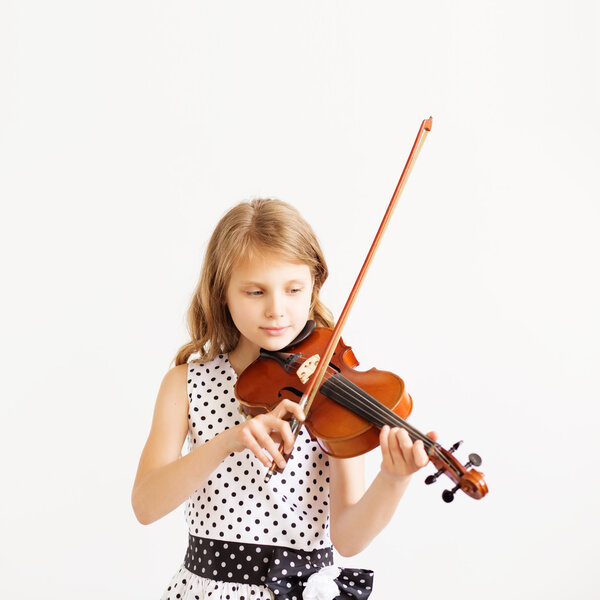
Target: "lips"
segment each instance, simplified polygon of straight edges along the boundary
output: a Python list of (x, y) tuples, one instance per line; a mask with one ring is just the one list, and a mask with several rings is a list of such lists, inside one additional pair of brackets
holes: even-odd
[(290, 326), (286, 326), (284, 327), (261, 327), (261, 330), (268, 334), (268, 335), (275, 336), (279, 336), (284, 334), (288, 331), (289, 327)]

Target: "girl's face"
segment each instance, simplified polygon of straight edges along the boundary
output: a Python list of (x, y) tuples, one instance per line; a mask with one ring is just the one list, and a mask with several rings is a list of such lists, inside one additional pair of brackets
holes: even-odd
[(311, 271), (306, 264), (288, 262), (273, 254), (240, 260), (233, 269), (226, 294), (226, 302), (233, 321), (240, 333), (240, 340), (236, 349), (257, 357), (260, 347), (270, 350), (278, 350), (289, 344), (303, 328), (309, 316), (312, 295), (313, 281)]

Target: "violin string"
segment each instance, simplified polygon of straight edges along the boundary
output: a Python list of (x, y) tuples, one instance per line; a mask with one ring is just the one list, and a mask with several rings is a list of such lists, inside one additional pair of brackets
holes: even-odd
[[(415, 428), (387, 407), (357, 386), (330, 366), (328, 366), (321, 387), (322, 392), (326, 387), (335, 389), (342, 397), (340, 403), (377, 426), (381, 427), (386, 424), (404, 428), (414, 440), (419, 439), (424, 443), (429, 455), (435, 454), (438, 459), (448, 464), (446, 457), (440, 452), (438, 444)], [(294, 362), (295, 366), (299, 366), (300, 359), (305, 359), (305, 356), (299, 355)], [(362, 407), (363, 414), (358, 413)], [(335, 398), (330, 398), (335, 401)]]
[[(348, 408), (355, 409), (354, 412), (361, 408), (367, 419), (379, 426), (386, 424), (400, 427), (405, 429), (414, 440), (419, 439), (423, 442), (425, 447), (432, 450), (437, 457), (445, 462), (445, 457), (439, 452), (437, 443), (427, 436), (420, 432), (405, 420), (348, 380), (344, 377), (337, 373), (332, 373), (327, 379), (327, 388), (334, 388), (343, 398), (339, 398)], [(323, 383), (322, 388), (326, 386)]]
[[(368, 419), (375, 419), (379, 417), (378, 422), (373, 423), (380, 426), (386, 424), (396, 426), (406, 429), (409, 434), (412, 434), (414, 439), (421, 439), (426, 446), (436, 445), (434, 442), (380, 402), (365, 392), (345, 377), (329, 366), (326, 370), (324, 381), (321, 385), (321, 389), (325, 388), (325, 383), (329, 383), (329, 387), (335, 387), (339, 393), (343, 393), (342, 388), (345, 388), (346, 392), (344, 400), (354, 408), (365, 407), (365, 417)], [(352, 401), (356, 399), (358, 404)], [(362, 406), (360, 403), (361, 399), (363, 402)]]
[[(330, 387), (335, 386), (337, 391), (345, 394), (344, 399), (351, 401), (355, 399), (359, 402), (363, 401), (362, 406), (366, 408), (367, 414), (375, 419), (379, 417), (377, 424), (385, 424), (403, 427), (416, 438), (424, 440), (425, 436), (411, 426), (403, 419), (398, 415), (366, 393), (360, 388), (350, 385), (347, 379), (342, 379), (338, 376), (333, 378), (333, 383), (330, 382)], [(355, 407), (361, 405), (353, 403)]]
[(397, 414), (358, 387), (354, 387), (354, 384), (348, 385), (351, 382), (342, 376), (335, 378), (336, 386), (338, 392), (344, 395), (345, 400), (354, 408), (363, 407), (367, 416), (367, 420), (379, 419), (379, 423), (402, 428), (406, 430), (414, 441), (419, 439), (423, 442), (425, 449), (429, 451), (442, 461), (447, 462), (444, 456), (439, 450), (438, 444), (422, 433)]

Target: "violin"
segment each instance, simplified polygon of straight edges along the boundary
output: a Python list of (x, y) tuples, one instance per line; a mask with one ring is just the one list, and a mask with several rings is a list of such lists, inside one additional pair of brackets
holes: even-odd
[[(277, 352), (261, 350), (259, 357), (239, 377), (235, 387), (236, 396), (251, 417), (260, 412), (272, 410), (283, 398), (296, 397), (306, 416), (305, 424), (310, 434), (325, 452), (335, 457), (346, 458), (364, 454), (379, 445), (379, 430), (385, 425), (404, 428), (413, 441), (421, 439), (430, 460), (438, 471), (425, 479), (427, 484), (433, 483), (444, 473), (455, 483), (453, 488), (442, 493), (444, 502), (451, 502), (459, 489), (478, 500), (489, 491), (482, 474), (471, 467), (482, 464), (478, 454), (470, 454), (468, 462), (464, 466), (452, 455), (462, 442), (457, 442), (448, 451), (405, 421), (412, 409), (412, 398), (406, 393), (403, 381), (392, 373), (372, 369), (366, 372), (357, 371), (358, 362), (351, 348), (341, 341), (341, 332), (400, 196), (432, 124), (432, 117), (422, 122), (403, 171), (366, 258), (334, 329), (317, 328), (311, 320), (290, 345)], [(293, 417), (290, 424), (294, 438), (298, 435), (302, 424)], [(274, 460), (265, 478), (266, 483), (278, 469)]]
[[(359, 363), (350, 347), (340, 339), (304, 423), (311, 437), (327, 455), (339, 458), (349, 458), (363, 454), (379, 446), (379, 430), (385, 425), (405, 428), (413, 442), (421, 439), (426, 451), (437, 472), (426, 479), (427, 484), (434, 483), (440, 475), (445, 474), (455, 483), (453, 488), (442, 493), (445, 502), (451, 502), (459, 489), (472, 498), (480, 499), (489, 491), (481, 473), (469, 467), (481, 465), (481, 458), (476, 454), (469, 455), (469, 462), (463, 466), (453, 455), (460, 442), (447, 450), (405, 421), (412, 411), (412, 398), (406, 391), (403, 380), (394, 373), (373, 368), (367, 371), (355, 370)], [(300, 400), (305, 395), (309, 381), (331, 337), (331, 330), (324, 327), (316, 327), (314, 321), (308, 321), (304, 329), (290, 345), (278, 351), (261, 350), (259, 357), (239, 376), (235, 388), (236, 397), (244, 407), (244, 412), (251, 416), (272, 410), (285, 398)]]

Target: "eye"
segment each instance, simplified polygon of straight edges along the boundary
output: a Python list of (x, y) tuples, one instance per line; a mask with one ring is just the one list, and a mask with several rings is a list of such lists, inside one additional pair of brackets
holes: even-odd
[(297, 294), (303, 291), (303, 288), (293, 288), (288, 292), (291, 294)]
[(245, 291), (246, 295), (250, 296), (255, 297), (262, 295), (263, 292), (260, 290), (253, 290), (249, 291)]

